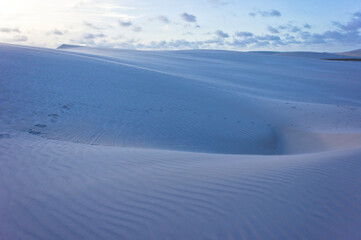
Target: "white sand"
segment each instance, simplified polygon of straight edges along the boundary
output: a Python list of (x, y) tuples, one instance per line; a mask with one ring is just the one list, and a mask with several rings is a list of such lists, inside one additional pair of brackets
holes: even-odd
[(274, 54), (203, 50), (185, 51), (141, 51), (85, 48), (68, 46), (57, 50), (16, 46), (2, 44), (0, 51), (0, 239), (357, 239), (361, 237), (361, 64), (357, 62), (331, 62), (318, 59), (318, 54)]

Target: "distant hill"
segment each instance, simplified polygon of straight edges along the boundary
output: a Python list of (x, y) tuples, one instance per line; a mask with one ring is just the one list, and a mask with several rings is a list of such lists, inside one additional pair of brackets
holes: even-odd
[(63, 49), (76, 48), (83, 47), (78, 45), (63, 44), (61, 45), (56, 49)]
[[(247, 51), (242, 53), (258, 54), (265, 55), (283, 56), (292, 57), (304, 58), (325, 59), (346, 59), (361, 58), (361, 49), (351, 51), (342, 53), (315, 52), (297, 51), (292, 52), (270, 51)], [(127, 51), (130, 49), (105, 49), (101, 48), (91, 47), (76, 45), (66, 44), (62, 44), (56, 49), (67, 50), (72, 50), (79, 49), (80, 52), (94, 53), (101, 50), (107, 52)], [(210, 52), (210, 50), (203, 50), (207, 52)], [(217, 50), (217, 52), (221, 52), (221, 50)], [(195, 50), (189, 50), (194, 51)]]
[(265, 51), (252, 51), (248, 53), (263, 54), (278, 56), (297, 57), (302, 58), (306, 58), (325, 59), (331, 59), (329, 58), (337, 59), (341, 59), (348, 58), (351, 56), (341, 55), (336, 53), (320, 52), (307, 52), (303, 51), (285, 52)]
[(356, 49), (358, 50), (348, 51), (350, 52), (338, 53), (341, 55), (348, 56), (357, 57), (361, 57), (361, 49)]

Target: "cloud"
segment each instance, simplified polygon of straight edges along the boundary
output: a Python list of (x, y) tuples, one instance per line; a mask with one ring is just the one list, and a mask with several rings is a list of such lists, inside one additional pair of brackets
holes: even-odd
[(322, 44), (329, 44), (327, 45), (336, 44), (340, 44), (344, 46), (349, 45), (359, 45), (361, 41), (360, 31), (361, 27), (361, 12), (357, 12), (353, 14), (351, 19), (347, 23), (334, 22), (334, 25), (338, 28), (334, 30), (329, 30), (322, 33), (315, 33), (313, 34), (307, 31), (300, 31), (299, 34), (303, 44), (307, 45)]
[(257, 16), (258, 15), (262, 16), (263, 17), (280, 17), (282, 15), (280, 11), (276, 10), (272, 9), (274, 10), (264, 11), (258, 11), (250, 12), (249, 15), (253, 17)]
[(207, 0), (207, 2), (215, 6), (219, 6), (226, 5), (230, 3), (229, 1), (219, 0)]
[(361, 11), (353, 14), (353, 16), (351, 20), (345, 24), (341, 24), (340, 22), (335, 22), (333, 23), (341, 29), (345, 31), (349, 31), (349, 32), (353, 31), (357, 31), (361, 29)]
[[(361, 41), (361, 37), (358, 32), (354, 31), (345, 32), (335, 31), (327, 31), (325, 32), (318, 37), (320, 37), (324, 40), (330, 42), (336, 42), (344, 44), (359, 44)], [(313, 35), (313, 39), (317, 36)]]
[[(96, 34), (89, 34), (78, 40), (78, 42), (92, 46), (105, 46), (141, 49), (158, 49), (156, 50), (167, 49), (171, 50), (178, 49), (255, 49), (253, 50), (299, 47), (299, 48), (324, 46), (325, 47), (340, 45), (341, 46), (355, 46), (361, 42), (360, 31), (361, 27), (356, 24), (359, 18), (361, 18), (361, 13), (354, 13), (351, 17), (349, 21), (343, 22), (338, 22), (334, 24), (334, 29), (327, 31), (315, 33), (308, 31), (312, 26), (306, 23), (298, 25), (291, 22), (286, 22), (285, 24), (273, 26), (268, 26), (266, 34), (255, 34), (251, 32), (241, 31), (231, 34), (220, 29), (213, 32), (209, 32), (205, 40), (197, 40), (191, 41), (184, 39), (178, 39), (174, 40), (145, 42), (138, 39), (138, 41), (127, 40), (127, 38), (117, 39)], [(190, 14), (186, 13), (185, 22), (181, 24), (192, 28), (196, 26), (197, 17), (189, 18)], [(152, 19), (167, 24), (170, 22), (166, 16), (161, 15)], [(127, 27), (133, 31), (141, 31), (141, 27), (137, 28), (138, 26), (129, 21)], [(185, 35), (190, 35), (194, 33), (185, 31)]]
[(0, 32), (5, 33), (15, 33), (13, 32), (17, 33), (20, 33), (20, 30), (17, 28), (10, 28), (2, 27), (4, 28), (0, 28)]
[(192, 42), (182, 39), (178, 39), (180, 40), (161, 41), (153, 41), (148, 44), (137, 44), (136, 47), (140, 49), (198, 49), (202, 44), (202, 42), (194, 41), (196, 42)]
[(133, 26), (132, 30), (135, 32), (141, 32), (142, 30), (143, 29), (139, 26), (134, 25), (131, 21), (127, 20), (129, 21), (125, 21), (119, 20), (119, 25), (123, 27), (128, 27)]
[(280, 32), (275, 28), (271, 26), (268, 26), (268, 31), (274, 34), (275, 34)]
[(302, 26), (307, 29), (311, 29), (312, 26), (309, 24), (307, 23)]
[(265, 41), (277, 41), (281, 40), (279, 36), (275, 35), (267, 35), (269, 34), (262, 36), (256, 36), (255, 38), (256, 40)]
[(55, 29), (52, 33), (55, 35), (63, 35), (64, 33), (62, 31)]
[(252, 37), (253, 35), (253, 33), (249, 32), (237, 32), (234, 34), (238, 37), (245, 38)]
[(12, 40), (15, 42), (24, 42), (28, 40), (28, 37), (24, 35), (19, 35), (15, 36)]
[(230, 46), (238, 48), (240, 47), (245, 48), (258, 48), (268, 46), (275, 46), (284, 45), (284, 43), (280, 37), (281, 36), (275, 35), (268, 35), (270, 34), (264, 35), (255, 35), (248, 32), (237, 32), (235, 35), (243, 38), (240, 39), (234, 38), (232, 42), (230, 42), (226, 43)]
[(138, 26), (134, 26), (132, 30), (135, 32), (141, 32), (142, 30), (142, 28)]
[(194, 33), (190, 32), (186, 32), (181, 35), (194, 35)]
[(159, 15), (157, 18), (158, 20), (166, 24), (169, 24), (170, 22), (169, 18), (163, 15)]
[[(311, 25), (306, 23), (299, 26), (295, 25), (290, 22), (282, 25), (274, 26), (269, 26), (268, 31), (272, 34), (259, 35), (244, 31), (235, 32), (231, 37), (228, 33), (218, 30), (212, 33), (208, 33), (209, 39), (201, 41), (188, 41), (184, 39), (165, 41), (154, 41), (146, 44), (144, 43), (128, 43), (129, 47), (133, 47), (143, 49), (196, 49), (200, 48), (231, 49), (263, 49), (283, 47), (298, 46), (304, 47), (321, 45), (326, 46), (331, 46), (338, 44), (345, 46), (349, 45), (352, 46), (359, 44), (361, 41), (360, 31), (361, 27), (357, 24), (361, 14), (360, 12), (353, 14), (350, 20), (344, 23), (339, 22), (335, 24), (336, 29), (318, 33), (312, 33), (306, 30), (311, 28)], [(218, 37), (211, 37), (215, 34)]]
[(132, 26), (132, 22), (130, 21), (125, 21), (119, 20), (119, 25), (123, 27), (127, 27)]
[(162, 41), (154, 41), (147, 44), (137, 44), (135, 47), (139, 49), (197, 49), (202, 48), (206, 49), (213, 48), (217, 49), (221, 48), (246, 48), (253, 47), (253, 48), (269, 46), (277, 46), (283, 44), (279, 37), (274, 35), (256, 36), (248, 34), (244, 34), (247, 38), (237, 39), (233, 38), (233, 40), (229, 41), (221, 37), (217, 38), (213, 38), (202, 41), (189, 41), (182, 39), (178, 40)]
[(290, 28), (290, 30), (289, 28), (290, 32), (295, 32), (293, 33), (298, 32), (302, 30), (298, 27), (294, 26)]
[(197, 22), (197, 19), (195, 15), (189, 14), (185, 12), (180, 15), (183, 20), (187, 22)]
[(85, 25), (90, 28), (98, 30), (102, 29), (88, 22), (84, 21), (84, 25)]
[(221, 30), (217, 30), (215, 33), (218, 38), (228, 38), (229, 36), (230, 35), (226, 33)]
[(246, 38), (248, 39), (244, 39), (240, 40), (236, 39), (232, 42), (229, 43), (230, 46), (237, 47), (248, 47), (250, 45), (254, 44), (258, 42), (256, 39), (252, 38)]
[(290, 23), (282, 25), (280, 25), (275, 27), (269, 26), (268, 29), (270, 32), (275, 34), (276, 33), (280, 33), (278, 32), (286, 30), (293, 33), (294, 33), (302, 31), (300, 30), (302, 29), (297, 26), (295, 26)]
[(73, 44), (78, 45), (93, 46), (98, 46), (93, 39), (70, 39), (70, 42)]
[(333, 22), (337, 29), (333, 30), (329, 30), (322, 33), (318, 33), (312, 34), (308, 32), (300, 32), (300, 35), (304, 43), (308, 45), (313, 44), (332, 44), (353, 45), (359, 45), (361, 41), (361, 37), (360, 33), (361, 27), (361, 12), (357, 12), (352, 15), (352, 18), (348, 22), (344, 23), (337, 22)]
[(87, 33), (83, 35), (83, 39), (89, 39), (87, 40), (92, 39), (103, 38), (107, 36), (103, 34), (97, 34)]
[(284, 38), (280, 41), (282, 41), (282, 45), (286, 45), (289, 44), (287, 45), (294, 44), (299, 44), (302, 42), (300, 41), (293, 35), (286, 33), (288, 34), (284, 34), (283, 37)]

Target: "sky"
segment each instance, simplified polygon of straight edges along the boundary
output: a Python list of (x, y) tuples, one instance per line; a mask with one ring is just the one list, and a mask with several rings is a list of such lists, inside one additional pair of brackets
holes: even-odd
[(251, 1), (238, 0), (127, 0), (0, 0), (0, 42), (25, 45), (55, 48), (62, 44), (66, 44), (150, 50), (155, 49), (220, 49), (245, 51), (252, 50), (340, 52), (361, 48), (361, 7), (360, 0), (255, 0)]

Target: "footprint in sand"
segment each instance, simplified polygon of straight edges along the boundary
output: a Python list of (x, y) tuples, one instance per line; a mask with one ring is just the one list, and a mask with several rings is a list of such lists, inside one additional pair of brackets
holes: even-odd
[(41, 133), (41, 132), (33, 129), (29, 129), (28, 132), (28, 133), (36, 135), (40, 135)]
[(54, 123), (57, 122), (57, 118), (60, 116), (57, 114), (48, 114), (49, 117), (51, 117), (50, 121)]
[(5, 138), (10, 138), (10, 134), (0, 134), (0, 139)]
[(33, 126), (43, 128), (47, 127), (47, 125), (45, 124), (36, 124)]
[(63, 104), (62, 109), (70, 110), (70, 106), (68, 105), (64, 105)]

